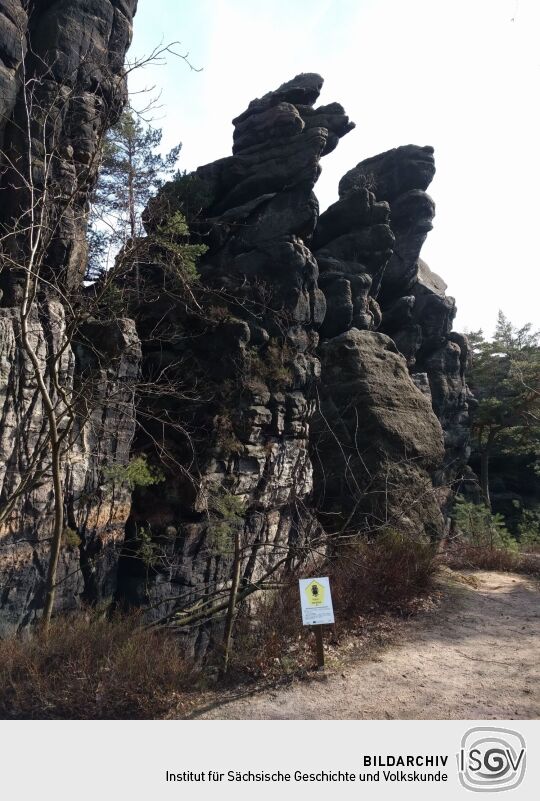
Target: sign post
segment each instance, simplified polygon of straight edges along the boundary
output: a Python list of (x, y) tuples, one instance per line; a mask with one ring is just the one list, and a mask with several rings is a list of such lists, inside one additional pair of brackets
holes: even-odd
[(315, 626), (314, 629), (316, 641), (317, 665), (318, 669), (323, 670), (325, 665), (324, 654), (323, 634), (321, 626)]
[(316, 643), (317, 663), (319, 671), (324, 669), (324, 651), (322, 625), (335, 623), (329, 580), (329, 577), (315, 577), (299, 580), (299, 586), (303, 625), (313, 627), (315, 633)]

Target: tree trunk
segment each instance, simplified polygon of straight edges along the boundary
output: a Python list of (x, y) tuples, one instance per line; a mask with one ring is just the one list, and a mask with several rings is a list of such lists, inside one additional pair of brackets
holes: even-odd
[(60, 449), (58, 443), (52, 443), (52, 467), (54, 494), (54, 521), (51, 546), (45, 590), (46, 593), (42, 621), (42, 627), (46, 632), (49, 627), (53, 610), (56, 591), (56, 584), (57, 570), (61, 546), (64, 523), (63, 496), (60, 455)]
[[(129, 222), (131, 241), (131, 246), (133, 248), (136, 234), (136, 219), (135, 196), (134, 182), (135, 178), (135, 173), (133, 161), (134, 153), (130, 142), (128, 153), (129, 166), (128, 181), (128, 208)], [(140, 298), (140, 273), (138, 260), (135, 257), (134, 273), (135, 271), (135, 282), (136, 298), (138, 302)]]
[(491, 449), (497, 433), (496, 431), (490, 430), (486, 443), (481, 449), (481, 470), (480, 475), (481, 489), (487, 508), (491, 511), (492, 508), (489, 487), (489, 461), (491, 454)]
[(222, 674), (225, 675), (228, 669), (231, 642), (235, 613), (236, 601), (240, 579), (241, 559), (240, 536), (240, 531), (236, 531), (234, 537), (234, 544), (233, 573), (226, 618), (223, 646), (223, 657)]
[(134, 190), (134, 172), (130, 159), (130, 166), (128, 178), (128, 206), (130, 235), (132, 240), (135, 238), (136, 232), (136, 216)]
[(481, 453), (481, 489), (485, 504), (491, 511), (491, 503), (489, 489), (489, 453), (486, 447)]
[[(45, 412), (49, 429), (48, 434), (51, 450), (51, 468), (53, 480), (54, 506), (54, 519), (52, 537), (45, 588), (45, 600), (42, 621), (43, 630), (47, 631), (51, 620), (56, 590), (56, 577), (64, 524), (64, 496), (62, 482), (60, 449), (61, 445), (61, 435), (59, 434), (54, 400), (47, 388), (38, 357), (29, 339), (28, 320), (34, 298), (35, 292), (30, 283), (30, 269), (26, 281), (20, 319), (22, 344), (33, 368), (34, 374)], [(53, 357), (50, 361), (50, 368), (53, 372), (56, 368)], [(54, 383), (58, 384), (57, 375)]]

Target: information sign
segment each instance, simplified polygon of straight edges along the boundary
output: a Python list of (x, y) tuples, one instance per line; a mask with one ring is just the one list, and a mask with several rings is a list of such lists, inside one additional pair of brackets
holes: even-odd
[(327, 577), (313, 577), (315, 578), (300, 579), (299, 584), (303, 625), (309, 626), (334, 623), (334, 617), (329, 578)]

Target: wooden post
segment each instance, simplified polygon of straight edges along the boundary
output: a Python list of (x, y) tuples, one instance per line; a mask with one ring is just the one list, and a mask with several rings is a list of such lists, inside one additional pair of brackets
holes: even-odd
[(222, 676), (227, 673), (231, 646), (232, 634), (236, 609), (236, 602), (240, 580), (241, 568), (241, 559), (240, 532), (237, 527), (234, 534), (234, 547), (233, 572), (226, 618), (223, 645), (223, 660), (221, 672)]
[(318, 670), (324, 670), (325, 664), (324, 658), (324, 654), (323, 633), (321, 624), (313, 627), (315, 632), (316, 645), (317, 665)]

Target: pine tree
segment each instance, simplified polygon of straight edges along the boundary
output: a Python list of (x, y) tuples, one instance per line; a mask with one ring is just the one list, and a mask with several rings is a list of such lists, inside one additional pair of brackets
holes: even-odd
[(175, 170), (181, 145), (177, 145), (164, 156), (157, 152), (162, 140), (162, 130), (143, 123), (129, 106), (123, 113), (118, 123), (109, 130), (104, 138), (100, 175), (92, 203), (88, 239), (90, 253), (89, 257), (88, 278), (95, 278), (108, 267), (114, 254), (127, 242), (142, 234), (141, 214), (150, 198)]
[(472, 420), (472, 430), (480, 456), (481, 464), (481, 485), (486, 505), (491, 509), (489, 487), (489, 460), (496, 448), (499, 453), (540, 453), (540, 331), (533, 331), (531, 323), (516, 329), (500, 310), (493, 341), (485, 341), (481, 331), (470, 334), (469, 338), (473, 352), (472, 364), (468, 376), (468, 382), (479, 403)]

